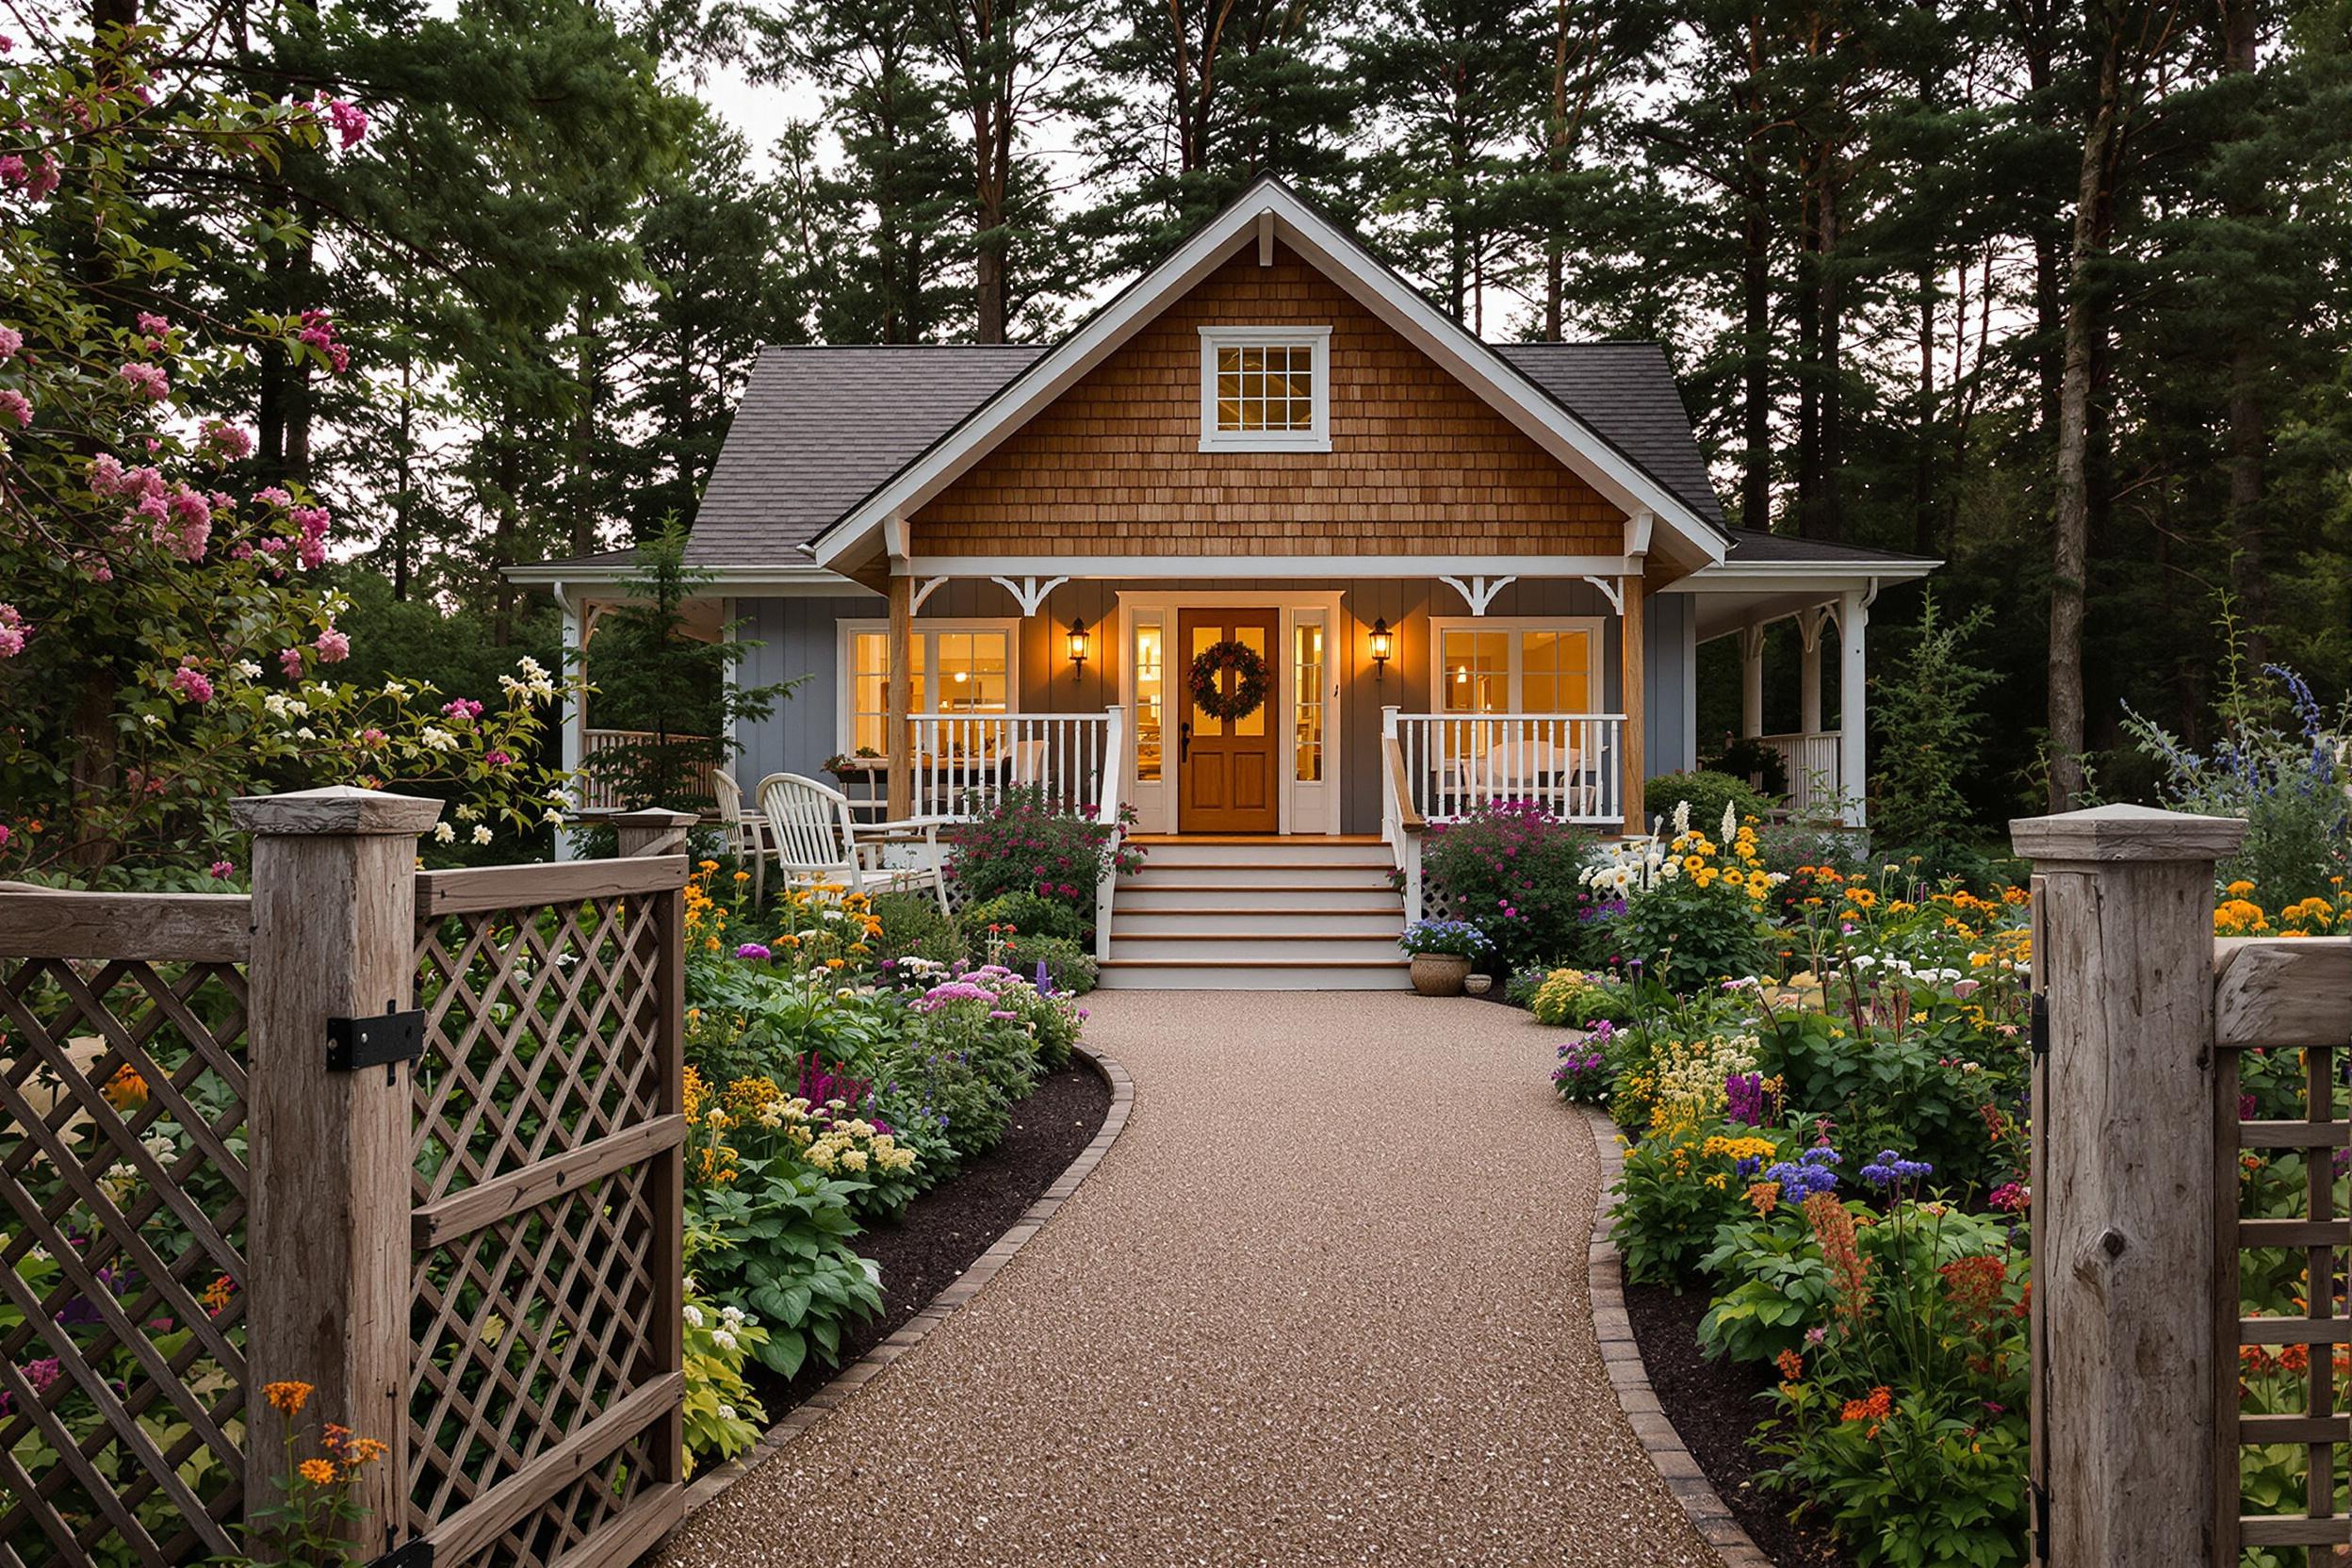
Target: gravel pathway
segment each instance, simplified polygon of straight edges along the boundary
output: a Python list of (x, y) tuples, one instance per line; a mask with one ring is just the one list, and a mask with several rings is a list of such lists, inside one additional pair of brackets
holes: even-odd
[(1134, 1074), (1135, 1105), (1125, 1134), (1048, 1227), (961, 1313), (671, 1537), (664, 1564), (1079, 1565), (1576, 1564), (1695, 1568), (1715, 1564), (1627, 1429), (1601, 1367), (1583, 1282), (1596, 1168), (1585, 1125), (1548, 1094), (1552, 1037), (1520, 1014), (1484, 1002), (1423, 1000), (1407, 993), (1136, 993), (1097, 995), (1088, 1037)]

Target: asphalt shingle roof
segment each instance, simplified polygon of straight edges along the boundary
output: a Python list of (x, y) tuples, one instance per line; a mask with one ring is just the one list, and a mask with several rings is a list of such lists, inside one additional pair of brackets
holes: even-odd
[[(687, 556), (692, 565), (742, 567), (800, 563), (795, 547), (814, 538), (1048, 351), (1037, 345), (809, 348), (770, 346), (761, 351), (697, 514)], [(1710, 523), (1723, 516), (1661, 347), (1654, 342), (1498, 344), (1497, 351), (1541, 390), (1580, 418)]]
[(757, 362), (696, 515), (688, 548), (688, 564), (710, 567), (806, 564), (794, 547), (815, 537), (1045, 351), (1041, 345), (765, 348)]
[(1732, 529), (1727, 562), (1734, 564), (1925, 564), (1930, 558), (1855, 546), (1768, 533), (1746, 529)]

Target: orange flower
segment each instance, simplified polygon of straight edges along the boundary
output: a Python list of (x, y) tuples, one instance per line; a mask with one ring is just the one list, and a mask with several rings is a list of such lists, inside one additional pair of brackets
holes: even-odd
[(226, 1274), (218, 1276), (200, 1297), (201, 1302), (212, 1315), (217, 1316), (229, 1306), (236, 1289), (234, 1281)]
[(1805, 1200), (1803, 1211), (1836, 1282), (1838, 1316), (1850, 1324), (1861, 1318), (1870, 1309), (1869, 1264), (1859, 1253), (1855, 1236), (1855, 1218), (1843, 1203), (1828, 1193), (1818, 1193)]
[(264, 1391), (266, 1400), (271, 1409), (277, 1411), (290, 1420), (300, 1414), (314, 1389), (314, 1385), (299, 1380), (273, 1381), (266, 1385)]
[[(1867, 1398), (1846, 1400), (1842, 1408), (1841, 1422), (1854, 1423), (1864, 1421), (1881, 1422), (1892, 1413), (1891, 1391), (1888, 1387), (1883, 1385), (1874, 1387)], [(1876, 1429), (1874, 1426), (1871, 1429), (1873, 1436)]]
[(303, 1479), (315, 1485), (323, 1486), (333, 1484), (338, 1474), (334, 1463), (324, 1459), (309, 1459), (302, 1462), (298, 1466), (298, 1472)]
[(1781, 1185), (1774, 1182), (1758, 1182), (1750, 1185), (1745, 1192), (1745, 1198), (1759, 1217), (1769, 1217), (1777, 1207)]
[(149, 1097), (149, 1086), (140, 1074), (125, 1063), (119, 1068), (101, 1091), (103, 1097), (119, 1112), (126, 1112), (145, 1103)]
[(1802, 1377), (1804, 1368), (1802, 1355), (1792, 1349), (1783, 1349), (1775, 1359), (1775, 1364), (1785, 1380), (1794, 1382)]

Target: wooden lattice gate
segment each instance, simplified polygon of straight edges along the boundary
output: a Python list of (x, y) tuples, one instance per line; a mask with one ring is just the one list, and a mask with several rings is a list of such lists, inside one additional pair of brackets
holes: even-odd
[[(239, 1518), (279, 1497), (289, 1437), (311, 1452), (326, 1421), (384, 1441), (388, 1453), (353, 1480), (363, 1553), (438, 1568), (585, 1568), (630, 1561), (677, 1519), (682, 1500), (682, 890), (681, 817), (658, 811), (622, 820), (623, 859), (418, 874), (414, 854), (437, 803), (333, 789), (238, 804), (239, 823), (253, 834), (253, 894), (151, 897), (0, 887), (0, 1568), (171, 1567), (237, 1551)], [(278, 1380), (313, 1386), (297, 1423), (268, 1408), (261, 1389)]]

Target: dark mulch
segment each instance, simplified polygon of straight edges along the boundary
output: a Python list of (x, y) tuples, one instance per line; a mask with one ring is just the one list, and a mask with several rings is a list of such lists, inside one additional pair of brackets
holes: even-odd
[[(998, 1149), (970, 1163), (958, 1176), (915, 1199), (899, 1223), (871, 1229), (852, 1242), (859, 1252), (880, 1265), (884, 1304), (883, 1315), (844, 1333), (840, 1365), (848, 1365), (911, 1318), (1019, 1219), (1094, 1137), (1108, 1112), (1109, 1087), (1090, 1067), (1075, 1064), (1043, 1079), (1014, 1109), (1011, 1130)], [(748, 1371), (772, 1423), (830, 1380), (841, 1368), (812, 1362), (787, 1384), (754, 1362)]]
[(1756, 1485), (1756, 1458), (1745, 1441), (1767, 1406), (1755, 1396), (1772, 1384), (1772, 1369), (1758, 1364), (1708, 1360), (1699, 1348), (1695, 1331), (1708, 1306), (1707, 1297), (1694, 1290), (1678, 1296), (1663, 1286), (1625, 1284), (1626, 1308), (1652, 1387), (1673, 1425), (1724, 1503), (1759, 1547), (1780, 1568), (1844, 1568), (1848, 1560), (1823, 1527), (1788, 1520), (1789, 1496)]

